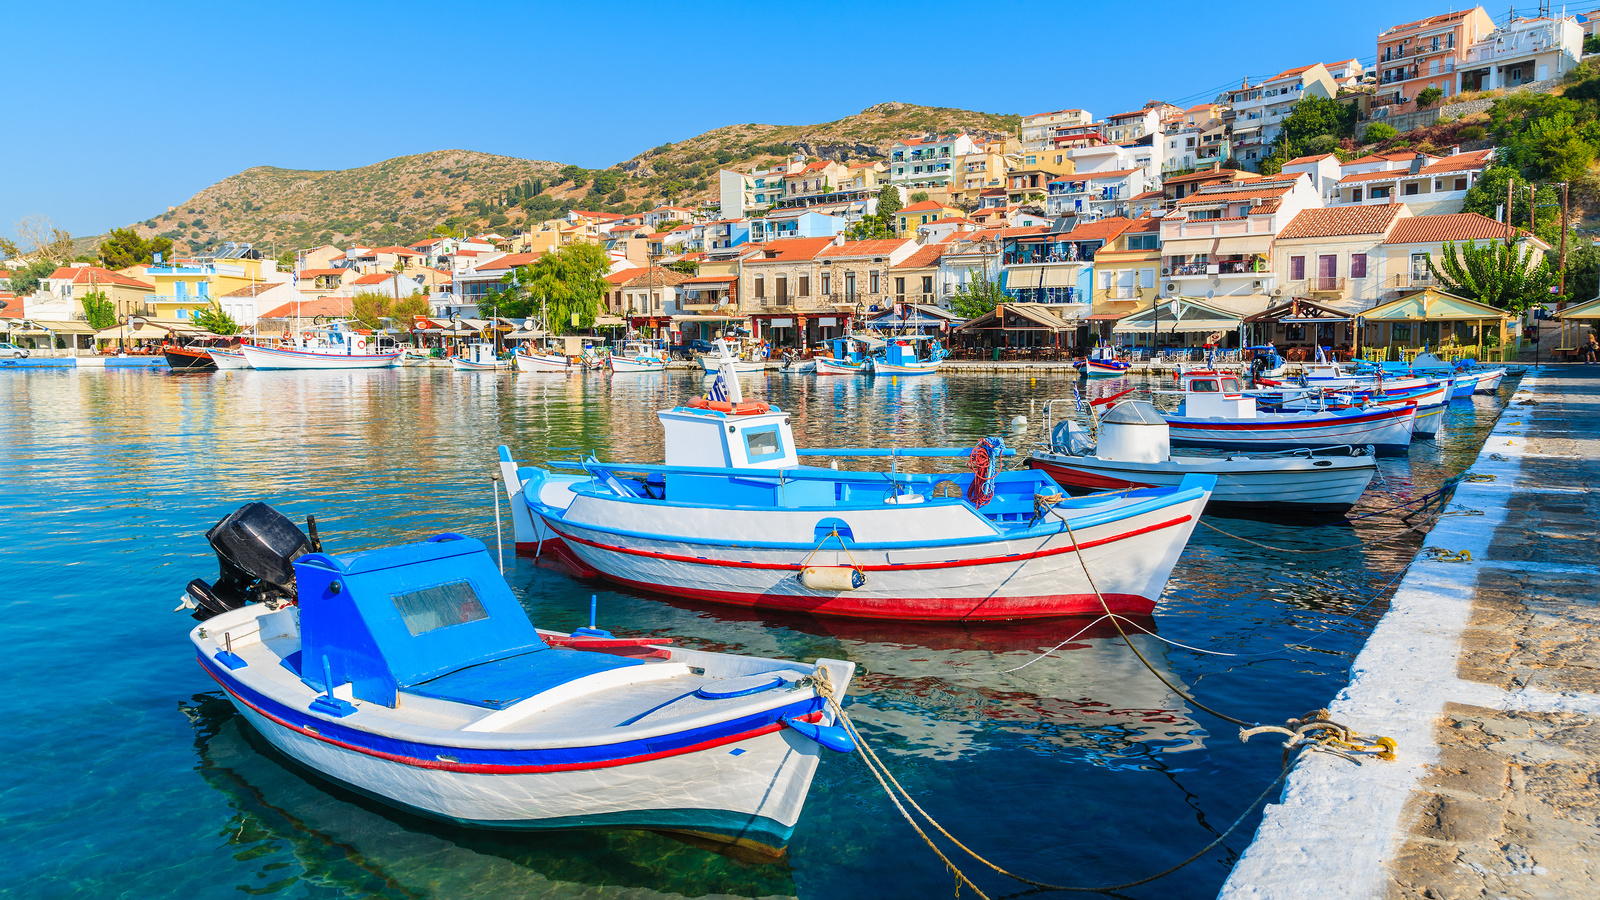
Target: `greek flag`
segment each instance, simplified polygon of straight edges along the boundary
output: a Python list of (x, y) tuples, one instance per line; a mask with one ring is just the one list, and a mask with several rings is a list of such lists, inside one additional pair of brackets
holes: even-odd
[(1084, 403), (1083, 399), (1076, 386), (1074, 386), (1074, 393), (1077, 409), (1080, 413), (1083, 409)]
[(707, 394), (707, 399), (714, 402), (727, 402), (728, 396), (723, 372), (720, 368), (717, 373), (714, 381)]

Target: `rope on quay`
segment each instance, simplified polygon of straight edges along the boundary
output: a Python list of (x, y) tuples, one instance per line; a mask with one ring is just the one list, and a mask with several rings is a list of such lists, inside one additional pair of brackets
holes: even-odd
[(863, 762), (899, 812), (955, 877), (957, 894), (963, 884), (984, 900), (991, 899), (933, 840), (906, 807), (972, 859), (999, 874), (1041, 890), (1082, 893), (1110, 893), (1141, 886), (1170, 875), (1204, 856), (1235, 832), (1287, 777), (1298, 751), (1327, 752), (1361, 765), (1360, 755), (1367, 754), (1392, 761), (1396, 743), (1389, 737), (1368, 738), (1333, 720), (1326, 709), (1315, 710), (1299, 718), (1289, 718), (1283, 726), (1254, 724), (1208, 707), (1164, 677), (1133, 644), (1096, 585), (1067, 518), (1051, 508), (1062, 521), (1090, 587), (1094, 592), (1105, 614), (1094, 622), (1110, 619), (1125, 644), (1154, 676), (1170, 690), (1204, 712), (1239, 726), (1241, 743), (1261, 734), (1281, 734), (1285, 736), (1279, 774), (1223, 832), (1191, 856), (1164, 870), (1134, 881), (1099, 887), (1060, 885), (1036, 880), (1007, 870), (961, 842), (917, 803), (864, 739), (839, 702), (825, 669), (818, 669), (800, 682), (813, 687), (833, 712), (838, 723), (849, 733)]

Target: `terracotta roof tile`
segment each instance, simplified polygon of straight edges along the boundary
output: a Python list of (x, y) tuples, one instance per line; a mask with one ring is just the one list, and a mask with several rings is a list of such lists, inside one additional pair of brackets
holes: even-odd
[(482, 272), (501, 270), (507, 270), (532, 263), (544, 255), (544, 251), (508, 254), (481, 265), (476, 271)]
[(880, 256), (890, 254), (912, 241), (908, 239), (880, 239), (878, 240), (848, 241), (838, 246), (830, 246), (823, 249), (819, 256), (830, 258), (861, 256)]
[(350, 299), (346, 297), (323, 297), (321, 298), (308, 298), (303, 301), (293, 301), (287, 302), (261, 315), (260, 319), (283, 319), (294, 318), (298, 313), (301, 317), (330, 316), (346, 316), (350, 309)]
[[(829, 237), (818, 237), (814, 238), (794, 238), (774, 240), (752, 248), (761, 255), (750, 259), (752, 263), (766, 261), (793, 261), (813, 259), (826, 248), (831, 246), (833, 239)], [(769, 259), (766, 254), (773, 254)]]
[[(1384, 243), (1391, 244), (1439, 243), (1445, 241), (1479, 240), (1504, 238), (1506, 229), (1504, 224), (1476, 213), (1459, 213), (1442, 215), (1413, 216), (1398, 222)], [(1516, 228), (1516, 236), (1526, 236), (1528, 232)]]
[(48, 277), (52, 280), (71, 280), (73, 284), (110, 284), (154, 290), (154, 285), (96, 266), (83, 266), (79, 267), (59, 267)]
[(1280, 231), (1278, 239), (1316, 238), (1355, 235), (1381, 234), (1387, 231), (1400, 212), (1402, 204), (1391, 204), (1307, 209), (1301, 212)]
[(948, 208), (943, 204), (930, 200), (926, 200), (909, 206), (903, 207), (899, 213), (905, 213), (927, 211), (940, 210)]
[(1314, 163), (1334, 156), (1333, 154), (1322, 154), (1318, 155), (1310, 155), (1297, 157), (1284, 164), (1285, 166)]

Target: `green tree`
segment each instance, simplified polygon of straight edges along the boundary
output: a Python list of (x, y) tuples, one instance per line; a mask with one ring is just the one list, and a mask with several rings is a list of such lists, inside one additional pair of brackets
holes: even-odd
[(884, 185), (877, 194), (878, 201), (876, 215), (884, 221), (891, 221), (895, 215), (904, 207), (898, 188), (892, 185)]
[(217, 335), (231, 335), (239, 332), (239, 326), (222, 308), (218, 302), (212, 301), (208, 307), (195, 311), (192, 315), (191, 320), (195, 326)]
[(382, 320), (392, 316), (393, 298), (380, 292), (362, 291), (353, 295), (350, 302), (351, 316), (364, 326), (373, 329), (383, 328)]
[(920, 203), (928, 200), (930, 197), (929, 193), (925, 191), (919, 191), (910, 195), (910, 199), (913, 204)]
[(1266, 176), (1276, 175), (1280, 173), (1285, 163), (1285, 158), (1276, 154), (1272, 154), (1262, 159), (1258, 166), (1259, 173)]
[(1431, 254), (1428, 259), (1429, 270), (1445, 291), (1499, 308), (1520, 312), (1536, 302), (1549, 299), (1549, 290), (1558, 276), (1533, 246), (1506, 245), (1503, 241), (1495, 240), (1479, 245), (1470, 241), (1459, 245), (1446, 241), (1442, 247), (1442, 261), (1437, 266)]
[(846, 239), (851, 241), (894, 238), (894, 227), (892, 222), (882, 214), (876, 215), (865, 215), (846, 230)]
[[(1529, 223), (1527, 181), (1519, 177), (1513, 168), (1502, 165), (1493, 165), (1487, 168), (1467, 192), (1463, 200), (1463, 212), (1473, 212), (1500, 221), (1506, 198), (1508, 181), (1513, 185), (1510, 222), (1516, 227), (1527, 228)], [(1535, 203), (1535, 226), (1532, 230), (1540, 239), (1553, 246), (1560, 242), (1559, 192), (1557, 188), (1546, 184), (1537, 188)]]
[(969, 269), (967, 283), (960, 286), (951, 299), (954, 310), (964, 318), (970, 319), (986, 314), (1010, 299), (1002, 288), (998, 279), (990, 280), (985, 273)]
[(1382, 122), (1369, 124), (1364, 133), (1363, 138), (1364, 143), (1375, 143), (1385, 141), (1395, 137), (1399, 134), (1394, 127)]
[(30, 295), (37, 291), (43, 280), (51, 275), (57, 267), (54, 261), (46, 260), (37, 260), (14, 268), (9, 279), (12, 293), (19, 297)]
[(116, 323), (116, 311), (114, 302), (102, 291), (94, 291), (83, 296), (80, 301), (88, 324), (97, 331), (113, 327)]
[(1419, 92), (1415, 99), (1418, 109), (1427, 109), (1442, 98), (1443, 94), (1442, 90), (1436, 87), (1429, 87)]
[(154, 263), (154, 254), (161, 253), (164, 260), (171, 260), (172, 240), (162, 237), (142, 238), (131, 228), (115, 228), (110, 231), (107, 238), (99, 244), (99, 263), (109, 269), (120, 269), (136, 265), (148, 265)]
[[(1354, 107), (1324, 97), (1308, 96), (1296, 103), (1288, 116), (1283, 119), (1279, 133), (1270, 146), (1267, 155), (1285, 161), (1305, 154), (1308, 141), (1323, 135), (1330, 135), (1337, 139), (1352, 134), (1356, 112)], [(1275, 174), (1281, 170), (1281, 166), (1269, 173), (1263, 168), (1263, 174)]]
[[(531, 264), (517, 268), (502, 279), (507, 288), (494, 294), (499, 303), (499, 315), (520, 318), (543, 311), (544, 326), (552, 332), (563, 333), (592, 327), (601, 310), (601, 301), (610, 287), (604, 277), (610, 269), (610, 257), (598, 244), (578, 243), (545, 254)], [(485, 313), (484, 304), (479, 303), (480, 314)]]

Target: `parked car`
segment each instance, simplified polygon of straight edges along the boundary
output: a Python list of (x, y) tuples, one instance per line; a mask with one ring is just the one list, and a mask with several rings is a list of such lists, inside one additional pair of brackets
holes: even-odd
[(15, 359), (26, 358), (31, 354), (29, 350), (8, 342), (0, 342), (0, 357), (7, 357)]
[(674, 345), (670, 348), (671, 355), (675, 357), (690, 360), (694, 359), (697, 354), (710, 354), (715, 353), (715, 347), (710, 341), (695, 339), (684, 344)]

